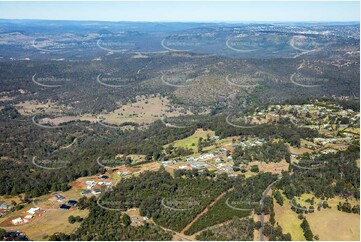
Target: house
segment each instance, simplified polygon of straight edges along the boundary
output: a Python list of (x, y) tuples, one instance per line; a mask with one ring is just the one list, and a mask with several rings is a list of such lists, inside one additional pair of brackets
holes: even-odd
[(98, 182), (99, 185), (104, 186), (111, 186), (112, 184), (112, 182)]
[(216, 157), (216, 162), (219, 163), (223, 162), (223, 159), (222, 159), (218, 157), (217, 159)]
[(3, 210), (10, 210), (13, 206), (8, 205), (5, 203), (1, 203), (0, 201), (1, 206), (0, 204), (0, 209)]
[(125, 176), (129, 174), (129, 172), (125, 171), (123, 172), (118, 172), (117, 174), (121, 176)]
[(166, 160), (168, 161), (162, 161), (162, 165), (166, 166), (172, 163), (170, 162), (172, 161)]
[(91, 193), (91, 190), (84, 190), (80, 193), (83, 195), (86, 195)]
[(233, 171), (233, 166), (227, 166), (226, 168), (225, 166), (225, 171)]
[(21, 218), (21, 217), (14, 219), (11, 221), (13, 225), (23, 224), (24, 223), (28, 223), (29, 221), (29, 220)]
[(31, 214), (32, 215), (34, 214), (39, 210), (41, 209), (38, 207), (34, 207), (36, 208), (32, 208), (27, 211), (27, 213)]
[(321, 150), (321, 154), (326, 154), (333, 153), (331, 154), (337, 153), (337, 151), (333, 149), (327, 149), (322, 151)]
[(87, 181), (85, 182), (87, 185), (87, 189), (92, 189), (92, 187), (96, 185), (96, 181)]
[(65, 197), (61, 195), (55, 195), (56, 200), (59, 202), (61, 202)]
[(99, 195), (101, 193), (100, 189), (95, 189), (90, 192), (94, 195)]
[(184, 165), (182, 166), (181, 166), (177, 169), (184, 170), (190, 170), (191, 168), (191, 167)]
[(220, 136), (214, 136), (213, 139), (215, 140), (219, 140), (220, 138)]
[(190, 161), (194, 161), (194, 157), (188, 157), (186, 160), (187, 162)]
[(76, 206), (78, 202), (75, 200), (69, 200), (67, 203), (68, 206), (75, 207)]
[(134, 223), (141, 223), (142, 221), (137, 217), (133, 217), (132, 219), (131, 217), (131, 222)]
[(199, 168), (203, 169), (206, 168), (206, 164), (202, 162), (194, 162), (190, 164), (192, 168)]
[(227, 152), (227, 149), (223, 148), (222, 149), (221, 147), (220, 152), (223, 153)]
[(59, 208), (62, 210), (69, 210), (70, 208), (71, 207), (65, 204), (61, 204)]

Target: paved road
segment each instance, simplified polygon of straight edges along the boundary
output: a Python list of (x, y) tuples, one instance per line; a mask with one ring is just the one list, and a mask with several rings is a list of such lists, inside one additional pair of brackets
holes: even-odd
[[(263, 210), (264, 204), (264, 200), (274, 184), (280, 179), (282, 178), (282, 177), (281, 173), (278, 177), (278, 179), (270, 184), (264, 191), (261, 199), (260, 202), (261, 209)], [(262, 212), (260, 216), (261, 228), (259, 229), (260, 235), (260, 241), (264, 241), (264, 236), (263, 232), (264, 224), (264, 213)]]

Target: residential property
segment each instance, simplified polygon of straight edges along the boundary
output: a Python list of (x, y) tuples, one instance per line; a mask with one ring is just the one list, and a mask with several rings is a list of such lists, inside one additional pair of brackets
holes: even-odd
[(117, 174), (121, 176), (126, 176), (130, 173), (126, 171), (122, 172), (118, 172)]
[(99, 189), (95, 189), (90, 192), (94, 195), (99, 195), (101, 192), (101, 190)]
[(27, 219), (31, 219), (35, 216), (33, 215), (27, 215), (23, 218)]
[(70, 208), (71, 207), (65, 204), (61, 204), (59, 208), (62, 210), (69, 210)]
[(81, 194), (83, 195), (87, 195), (91, 193), (91, 190), (82, 190)]
[(190, 161), (194, 161), (194, 157), (188, 157), (186, 160), (187, 162)]
[(201, 162), (194, 162), (190, 164), (192, 168), (203, 169), (207, 167), (205, 163)]
[(88, 181), (84, 182), (87, 184), (87, 189), (91, 189), (98, 183), (95, 181)]
[(187, 165), (182, 165), (184, 166), (181, 166), (177, 169), (184, 170), (191, 170), (191, 167)]
[(218, 157), (217, 157), (215, 161), (218, 163), (224, 162), (224, 160), (222, 158)]
[(9, 210), (14, 206), (7, 205), (4, 201), (0, 201), (0, 210)]
[(69, 200), (67, 203), (68, 206), (75, 207), (76, 206), (78, 202), (75, 200)]
[(55, 197), (58, 202), (62, 202), (65, 198), (64, 196), (58, 194), (56, 195), (55, 196)]
[(27, 219), (25, 219), (21, 217), (14, 219), (10, 222), (14, 225), (17, 225), (25, 223), (27, 223), (30, 221)]
[(38, 211), (41, 209), (38, 207), (34, 207), (36, 208), (32, 208), (27, 211), (27, 213), (31, 214), (32, 215), (33, 215)]

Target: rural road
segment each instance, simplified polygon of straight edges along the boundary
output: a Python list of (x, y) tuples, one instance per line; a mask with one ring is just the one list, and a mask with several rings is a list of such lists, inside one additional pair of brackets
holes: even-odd
[[(278, 177), (278, 179), (270, 184), (264, 191), (262, 197), (260, 201), (261, 209), (263, 209), (264, 205), (264, 200), (274, 184), (283, 177), (282, 176), (281, 173)], [(261, 227), (259, 231), (260, 233), (260, 241), (264, 241), (263, 226), (264, 228), (264, 212), (262, 212), (260, 216)]]

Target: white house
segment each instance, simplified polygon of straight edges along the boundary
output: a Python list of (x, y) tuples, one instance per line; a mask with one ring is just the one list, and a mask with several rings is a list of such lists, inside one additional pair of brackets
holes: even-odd
[(40, 208), (38, 207), (34, 207), (36, 208), (32, 208), (27, 211), (27, 213), (32, 214), (30, 215), (34, 215)]

